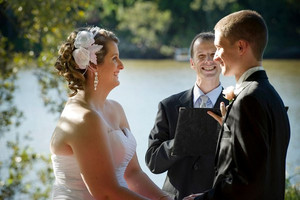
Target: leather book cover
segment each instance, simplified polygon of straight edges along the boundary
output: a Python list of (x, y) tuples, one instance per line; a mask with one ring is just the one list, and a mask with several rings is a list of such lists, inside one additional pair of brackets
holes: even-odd
[(179, 110), (179, 114), (175, 134), (173, 151), (172, 154), (182, 156), (196, 156), (207, 155), (215, 152), (218, 137), (219, 133), (221, 127), (217, 121), (209, 115), (207, 113), (209, 110), (221, 116), (220, 109), (212, 108), (189, 108), (181, 107)]

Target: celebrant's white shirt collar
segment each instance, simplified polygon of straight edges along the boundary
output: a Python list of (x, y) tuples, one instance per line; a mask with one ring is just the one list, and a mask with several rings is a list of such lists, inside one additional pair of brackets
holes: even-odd
[(218, 87), (217, 87), (211, 91), (209, 93), (205, 94), (201, 90), (197, 85), (196, 82), (193, 89), (193, 104), (194, 106), (197, 100), (198, 100), (201, 95), (205, 95), (208, 96), (213, 105), (215, 105), (216, 102), (222, 90), (222, 87), (220, 83)]
[(236, 84), (235, 89), (235, 93), (239, 93), (239, 91), (243, 88), (240, 88), (243, 82), (251, 75), (255, 72), (257, 71), (261, 71), (265, 69), (261, 66), (256, 66), (258, 67), (253, 67), (249, 69), (245, 72), (243, 74), (239, 79)]

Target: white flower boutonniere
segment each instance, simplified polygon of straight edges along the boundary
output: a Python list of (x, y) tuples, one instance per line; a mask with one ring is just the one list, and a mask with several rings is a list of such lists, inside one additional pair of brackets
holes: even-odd
[(97, 64), (96, 52), (100, 51), (102, 49), (103, 45), (94, 44), (95, 42), (94, 37), (97, 32), (93, 33), (89, 31), (81, 31), (79, 32), (78, 32), (74, 43), (75, 49), (72, 54), (76, 63), (80, 69), (85, 69), (89, 66), (89, 62), (91, 62), (95, 64)]
[(225, 89), (224, 89), (222, 93), (223, 93), (225, 99), (229, 100), (229, 104), (230, 103), (234, 100), (236, 96), (234, 92), (235, 89), (234, 86), (230, 86), (228, 87)]

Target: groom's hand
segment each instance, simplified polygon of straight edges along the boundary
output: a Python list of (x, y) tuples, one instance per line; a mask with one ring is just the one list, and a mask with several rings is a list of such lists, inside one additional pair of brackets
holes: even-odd
[(223, 120), (225, 117), (227, 111), (228, 105), (226, 108), (224, 102), (222, 102), (220, 103), (220, 107), (221, 115), (223, 116), (220, 116), (211, 111), (206, 112), (212, 117), (221, 125), (222, 125)]

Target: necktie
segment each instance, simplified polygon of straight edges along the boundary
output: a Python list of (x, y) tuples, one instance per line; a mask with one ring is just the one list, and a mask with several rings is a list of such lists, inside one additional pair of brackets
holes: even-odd
[(206, 103), (207, 105), (208, 97), (204, 95), (202, 95), (201, 97), (200, 95), (201, 101), (200, 108), (206, 108), (207, 107)]

